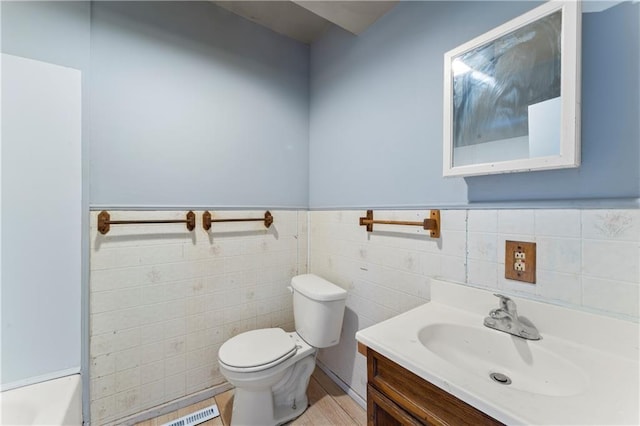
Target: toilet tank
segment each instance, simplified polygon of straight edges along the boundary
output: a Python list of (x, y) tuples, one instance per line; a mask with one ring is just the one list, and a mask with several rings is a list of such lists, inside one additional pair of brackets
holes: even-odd
[(310, 345), (317, 348), (322, 348), (336, 345), (339, 341), (343, 319), (347, 293), (344, 289), (322, 278), (312, 274), (305, 274), (292, 277), (294, 318), (297, 333)]

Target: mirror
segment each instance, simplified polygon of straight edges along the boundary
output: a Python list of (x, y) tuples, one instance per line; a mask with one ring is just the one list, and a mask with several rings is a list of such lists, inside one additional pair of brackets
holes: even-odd
[(465, 176), (573, 167), (578, 167), (580, 163), (579, 136), (579, 92), (580, 88), (579, 57), (580, 19), (579, 2), (549, 2), (493, 30), (450, 51), (445, 54), (444, 131), (443, 176)]

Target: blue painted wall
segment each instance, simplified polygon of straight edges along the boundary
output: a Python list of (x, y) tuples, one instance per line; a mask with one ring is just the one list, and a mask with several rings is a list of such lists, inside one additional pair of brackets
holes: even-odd
[(82, 69), (84, 73), (84, 113), (85, 183), (90, 182), (90, 202), (95, 206), (170, 208), (175, 206), (286, 207), (408, 207), (475, 204), (487, 202), (636, 198), (640, 197), (639, 145), (640, 3), (624, 3), (607, 10), (583, 15), (583, 165), (578, 169), (465, 178), (442, 178), (442, 81), (444, 52), (536, 6), (530, 2), (403, 2), (358, 38), (334, 27), (310, 49), (206, 2), (2, 2), (2, 48), (4, 52)]
[(82, 1), (65, 2), (37, 1), (3, 1), (1, 5), (2, 13), (1, 29), (2, 43), (2, 52), (87, 71), (89, 62), (90, 40), (90, 3)]
[(624, 3), (604, 11), (583, 14), (582, 165), (579, 169), (442, 179), (442, 142), (443, 56), (445, 52), (535, 7), (535, 2), (403, 2), (357, 38), (335, 28), (311, 48), (310, 160), (310, 207), (315, 208), (344, 207), (393, 207), (459, 205), (492, 202), (532, 201), (536, 203), (557, 200), (571, 206), (571, 200), (588, 199), (638, 198), (640, 194), (639, 67), (640, 59), (640, 4)]
[(91, 205), (139, 206), (232, 207), (265, 206), (305, 207), (308, 203), (308, 47), (236, 16), (208, 2), (94, 2), (92, 6), (91, 39), (90, 133)]
[(7, 53), (80, 69), (83, 73), (83, 143), (88, 197), (93, 207), (197, 208), (202, 207), (306, 207), (308, 203), (308, 163), (309, 47), (273, 32), (207, 2), (2, 2), (2, 50)]

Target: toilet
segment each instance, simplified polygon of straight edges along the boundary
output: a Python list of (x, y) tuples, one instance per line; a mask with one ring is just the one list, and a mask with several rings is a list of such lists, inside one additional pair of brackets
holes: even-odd
[(336, 345), (340, 337), (347, 292), (331, 282), (312, 274), (294, 276), (291, 281), (293, 300), (295, 331), (289, 333), (279, 328), (271, 328), (248, 331), (231, 338), (220, 347), (218, 357), (221, 374), (235, 387), (231, 424), (235, 426), (275, 426), (286, 422), (300, 415), (306, 410), (308, 403), (306, 392), (310, 377), (315, 367), (315, 360), (318, 349)]

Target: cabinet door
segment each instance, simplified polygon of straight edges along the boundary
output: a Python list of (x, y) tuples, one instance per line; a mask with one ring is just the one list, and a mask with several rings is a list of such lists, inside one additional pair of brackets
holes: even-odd
[(405, 411), (372, 387), (371, 385), (367, 385), (367, 402), (368, 426), (390, 426), (421, 425), (423, 424), (415, 419)]
[(424, 424), (436, 425), (475, 426), (499, 426), (501, 423), (429, 382), (419, 377), (369, 348), (367, 352), (368, 366), (368, 383), (383, 395), (411, 416)]

